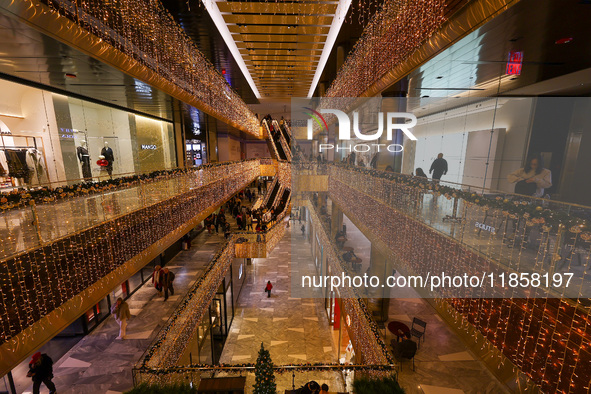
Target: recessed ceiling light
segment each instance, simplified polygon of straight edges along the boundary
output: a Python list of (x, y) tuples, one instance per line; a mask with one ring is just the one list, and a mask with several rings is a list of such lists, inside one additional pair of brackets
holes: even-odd
[(575, 39), (572, 37), (564, 37), (566, 38), (562, 38), (555, 41), (555, 44), (559, 45), (563, 44), (567, 44), (573, 41)]

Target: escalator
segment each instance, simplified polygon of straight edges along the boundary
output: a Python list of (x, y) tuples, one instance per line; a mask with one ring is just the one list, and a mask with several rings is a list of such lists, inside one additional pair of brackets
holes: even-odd
[(273, 186), (274, 184), (273, 189), (272, 189), (266, 204), (266, 207), (269, 209), (274, 205), (275, 199), (281, 187), (279, 183), (274, 181)]
[(283, 192), (281, 199), (279, 201), (275, 210), (275, 212), (283, 212), (287, 203), (289, 200), (290, 195), (290, 191), (289, 189), (285, 189)]
[[(284, 148), (281, 143), (280, 139), (281, 135), (281, 131), (276, 129), (276, 128), (273, 124), (269, 124), (265, 118), (262, 122), (264, 130), (265, 130), (268, 137), (266, 140), (271, 155), (274, 159), (281, 160), (288, 160), (288, 156)], [(276, 120), (272, 122), (276, 124)]]
[(286, 124), (288, 123), (284, 123), (281, 127), (281, 130), (284, 137), (288, 145), (291, 146), (291, 133), (288, 125)]
[(273, 128), (272, 134), (278, 150), (280, 152), (282, 151), (285, 155), (285, 160), (291, 161), (292, 157), (291, 153), (291, 149), (285, 138), (281, 128), (277, 120), (272, 120), (271, 124)]

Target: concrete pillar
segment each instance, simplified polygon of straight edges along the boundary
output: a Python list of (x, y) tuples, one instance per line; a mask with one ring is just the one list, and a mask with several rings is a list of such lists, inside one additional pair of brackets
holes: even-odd
[(332, 203), (331, 222), (331, 232), (330, 236), (333, 241), (335, 237), (337, 232), (338, 231), (342, 229), (343, 219), (343, 213), (336, 204)]
[[(377, 288), (371, 288), (367, 289), (368, 299), (368, 305), (371, 312), (377, 322), (384, 322), (388, 320), (388, 316), (390, 296), (390, 289), (387, 287), (379, 287)], [(386, 256), (384, 256), (372, 243), (371, 252), (371, 259), (370, 266), (367, 273), (368, 276), (378, 276), (383, 284), (387, 277), (392, 274), (392, 264)]]

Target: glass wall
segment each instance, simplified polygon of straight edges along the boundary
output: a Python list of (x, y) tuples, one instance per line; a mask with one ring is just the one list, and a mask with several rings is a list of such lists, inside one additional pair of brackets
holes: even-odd
[(0, 90), (4, 93), (0, 99), (0, 192), (8, 192), (18, 187), (36, 187), (52, 182), (54, 187), (63, 182), (95, 181), (137, 173), (142, 173), (177, 167), (173, 122), (142, 116), (121, 110), (7, 81), (0, 79)]
[(99, 180), (128, 175), (136, 172), (143, 173), (176, 167), (176, 158), (174, 146), (174, 136), (172, 123), (149, 118), (104, 106), (54, 94), (53, 98), (60, 135), (60, 143), (64, 164), (65, 175), (68, 180)]

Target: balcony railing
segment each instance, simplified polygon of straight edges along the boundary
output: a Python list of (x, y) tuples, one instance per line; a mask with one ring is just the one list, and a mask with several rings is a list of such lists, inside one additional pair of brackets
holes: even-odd
[[(41, 0), (21, 6), (17, 2), (7, 3), (6, 7), (32, 24), (47, 29), (44, 24), (51, 23), (51, 32), (63, 40), (67, 40), (74, 46), (92, 51), (107, 63), (118, 66), (130, 74), (158, 87), (179, 98), (252, 135), (260, 137), (258, 121), (245, 103), (208, 59), (199, 50), (193, 41), (159, 1), (139, 0), (132, 3), (95, 0)], [(72, 24), (78, 28), (78, 32), (73, 32)]]
[[(508, 272), (518, 275), (512, 286), (508, 281), (501, 287), (498, 282), (492, 289), (449, 288), (426, 295), (437, 298), (434, 302), (458, 323), (458, 328), (476, 342), (486, 361), (509, 373), (515, 373), (516, 367), (544, 392), (566, 391), (585, 392), (589, 390), (591, 334), (588, 329), (591, 323), (588, 267), (591, 250), (589, 223), (591, 208), (500, 192), (475, 190), (468, 186), (433, 183), (425, 179), (378, 171), (329, 165), (329, 196), (369, 239), (373, 245), (383, 246), (398, 272), (425, 277), (429, 273), (455, 275)], [(555, 275), (564, 276), (572, 273), (571, 286), (553, 285)], [(550, 286), (532, 281), (533, 274), (550, 276)], [(418, 287), (417, 292), (424, 295), (424, 291)]]
[[(90, 228), (99, 224), (137, 211), (198, 188), (236, 176), (242, 171), (249, 176), (258, 171), (259, 161), (255, 160), (206, 165), (187, 171), (164, 175), (153, 178), (138, 178), (133, 181), (122, 183), (117, 182), (103, 187), (83, 185), (63, 186), (61, 191), (64, 195), (77, 193), (77, 196), (44, 202), (22, 204), (12, 209), (3, 209), (0, 218), (0, 234), (3, 241), (0, 245), (0, 261), (25, 251), (48, 245), (57, 240)], [(80, 188), (84, 193), (80, 194)]]
[[(548, 200), (494, 191), (480, 192), (469, 186), (433, 183), (422, 178), (342, 166), (329, 166), (329, 193), (346, 206), (368, 218), (368, 210), (381, 209), (376, 206), (371, 208), (361, 202), (369, 198), (425, 225), (435, 231), (449, 237), (487, 261), (494, 263), (489, 266), (489, 272), (513, 274), (527, 273), (530, 278), (539, 276), (544, 283), (540, 286), (521, 286), (508, 290), (493, 285), (483, 292), (476, 288), (478, 297), (536, 296), (563, 297), (578, 299), (591, 297), (591, 288), (588, 284), (591, 279), (588, 269), (591, 252), (591, 208)], [(415, 274), (445, 270), (448, 274), (470, 272), (469, 263), (453, 262), (441, 254), (431, 258), (426, 262), (417, 263)], [(402, 222), (383, 212), (382, 220), (368, 221), (376, 224), (375, 233), (381, 234), (386, 245), (396, 241), (399, 232), (403, 231)], [(451, 292), (437, 294), (443, 296), (470, 297), (470, 292)]]
[[(32, 239), (28, 249), (0, 262), (0, 281), (2, 292), (0, 304), (0, 344), (10, 340), (45, 317), (60, 325), (67, 311), (61, 309), (68, 302), (78, 301), (80, 305), (66, 308), (74, 314), (84, 312), (83, 304), (92, 302), (93, 298), (109, 292), (121, 277), (134, 270), (126, 267), (136, 260), (140, 263), (147, 250), (173, 234), (181, 237), (183, 228), (194, 222), (193, 227), (214, 209), (250, 183), (260, 175), (259, 160), (214, 165), (177, 176), (115, 192), (64, 201), (57, 206), (42, 204), (44, 216), (31, 210), (31, 215), (38, 223), (31, 231), (39, 236)], [(9, 229), (25, 232), (17, 226), (21, 223), (14, 223)], [(13, 214), (12, 210), (3, 214)]]
[(289, 204), (287, 204), (284, 211), (279, 215), (274, 225), (264, 232), (254, 234), (243, 232), (232, 234), (227, 241), (220, 248), (211, 260), (200, 279), (192, 286), (157, 337), (144, 354), (134, 371), (140, 374), (145, 373), (149, 380), (141, 379), (135, 382), (150, 382), (159, 375), (178, 368), (177, 364), (186, 351), (193, 337), (197, 334), (200, 323), (229, 268), (236, 257), (245, 257), (236, 255), (237, 239), (258, 235), (260, 242), (254, 242), (259, 246), (266, 247), (266, 254), (273, 248), (283, 236), (285, 229), (285, 223), (283, 219), (289, 211)]
[[(317, 381), (328, 382), (331, 392), (337, 392), (341, 393), (350, 392), (354, 376), (365, 376), (378, 374), (396, 376), (395, 366), (387, 364), (383, 365), (352, 364), (346, 365), (335, 365), (320, 363), (310, 363), (303, 365), (281, 365), (273, 367), (278, 393), (282, 393), (286, 390), (296, 390), (311, 381)], [(250, 364), (237, 366), (227, 365), (210, 366), (202, 365), (192, 365), (153, 369), (136, 367), (133, 371), (134, 385), (145, 383), (152, 384), (169, 384), (180, 383), (189, 384), (193, 387), (198, 387), (202, 379), (211, 378), (244, 377), (247, 390), (255, 384), (254, 365)]]

